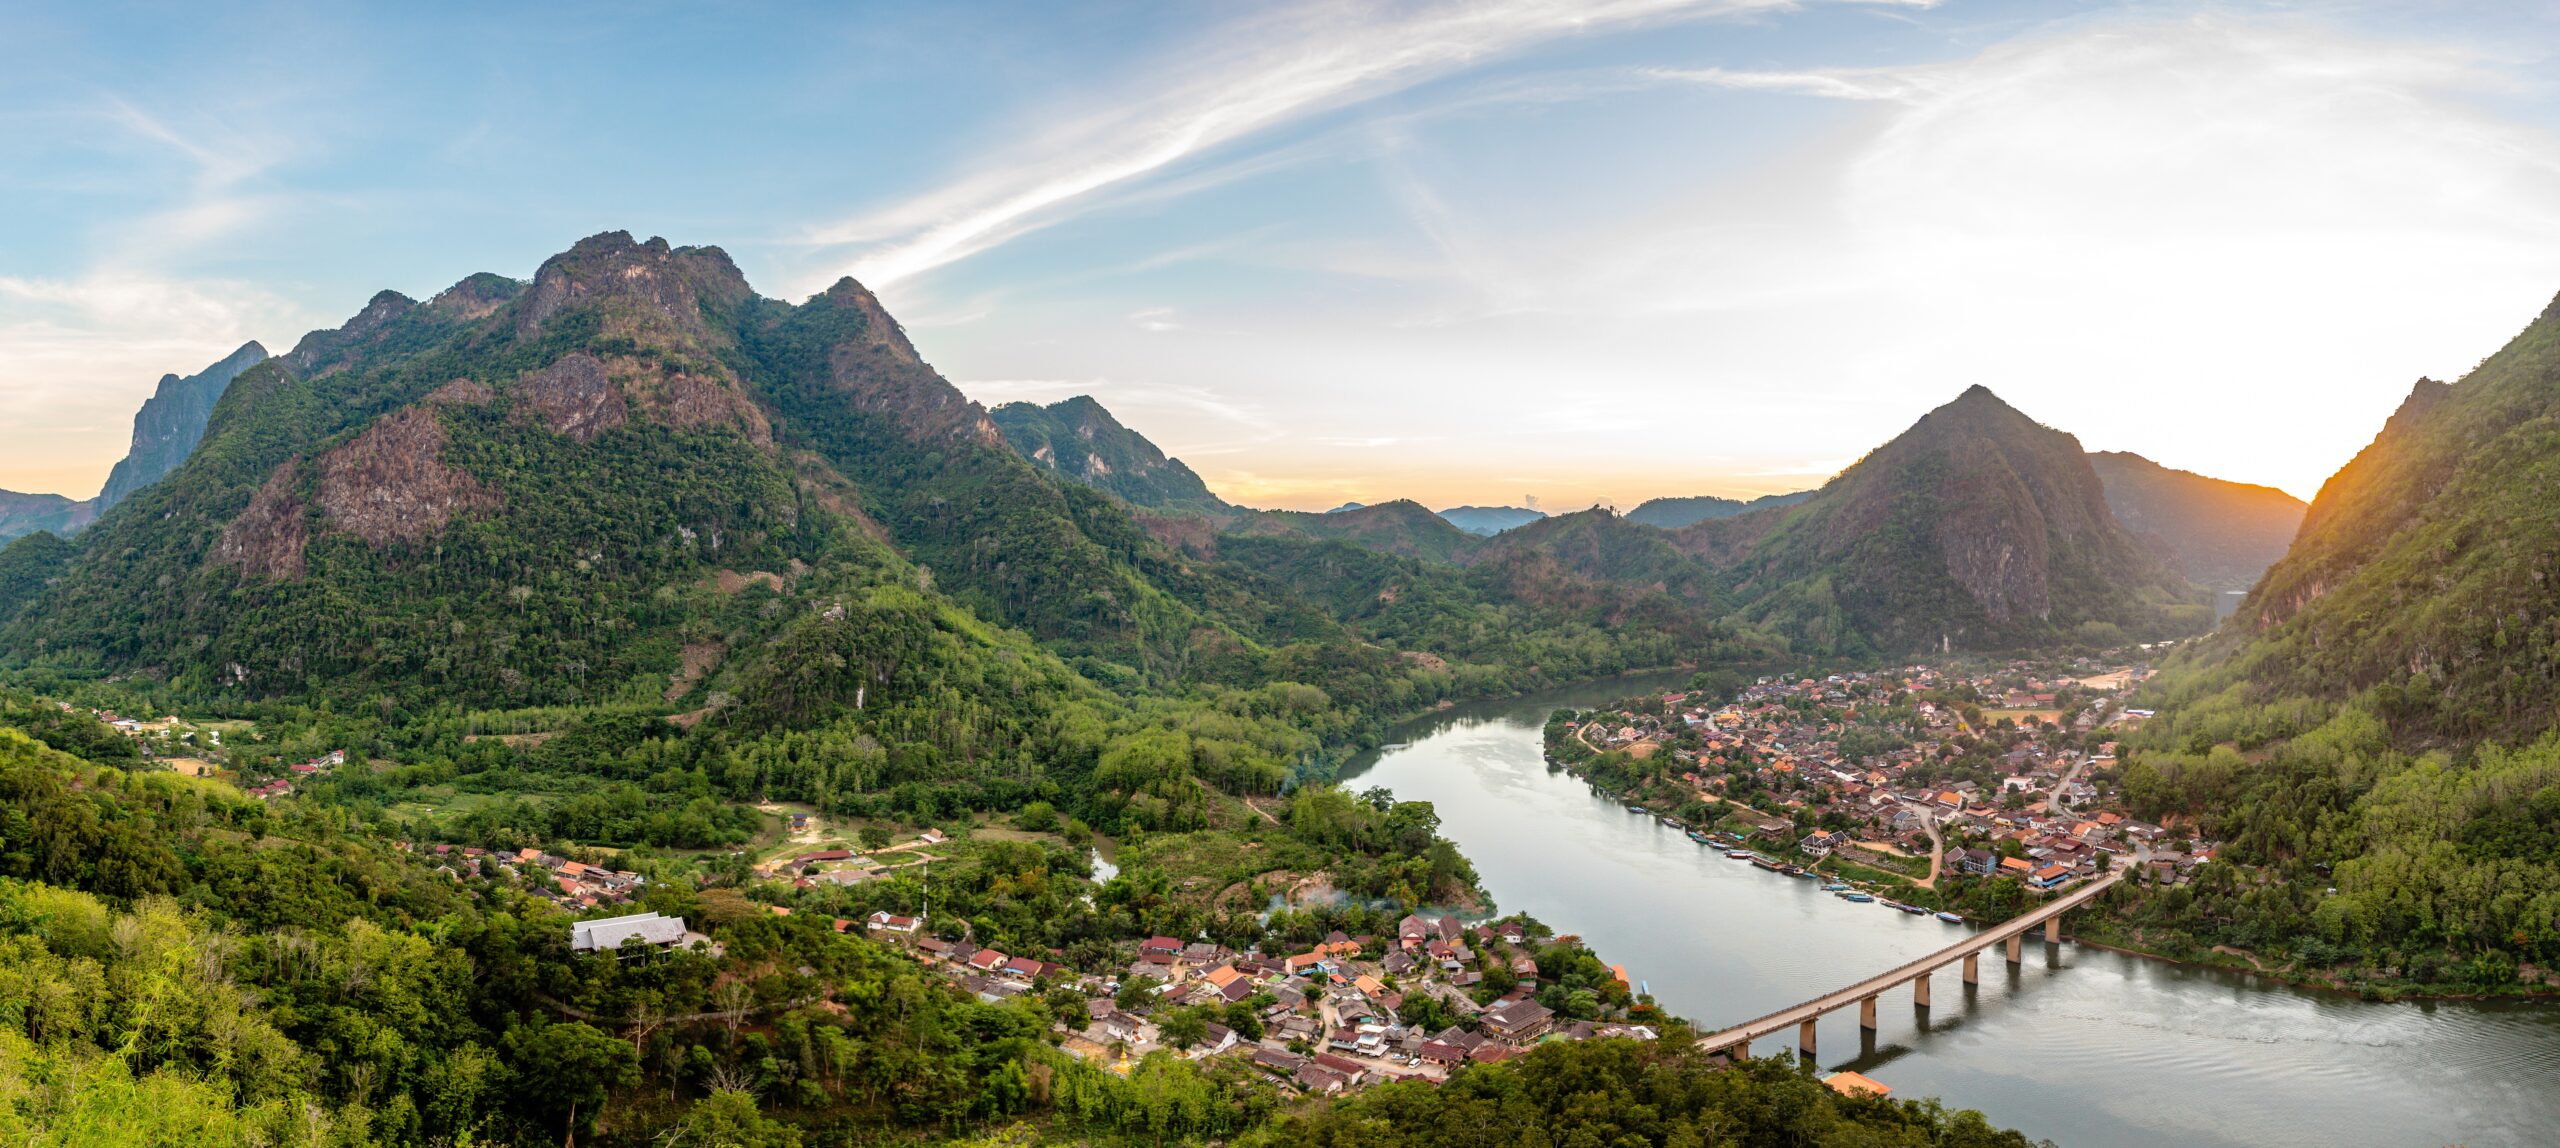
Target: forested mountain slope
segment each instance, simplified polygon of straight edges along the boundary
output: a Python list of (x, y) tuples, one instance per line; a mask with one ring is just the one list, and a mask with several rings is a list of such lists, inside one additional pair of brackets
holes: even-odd
[(1162, 511), (1221, 512), (1231, 509), (1184, 462), (1168, 456), (1150, 440), (1122, 424), (1093, 397), (1078, 395), (1045, 406), (1028, 402), (1005, 403), (991, 411), (992, 420), (1015, 450), (1038, 467), (1114, 495), (1136, 506)]
[(1321, 513), (1290, 511), (1250, 511), (1225, 526), (1225, 533), (1248, 536), (1290, 536), (1321, 540), (1340, 540), (1388, 554), (1446, 562), (1459, 561), (1481, 541), (1415, 501), (1400, 499), (1387, 502)]
[(2513, 991), (2525, 969), (2560, 962), (2560, 717), (2560, 589), (2550, 576), (2560, 536), (2560, 300), (2457, 384), (2421, 380), (2373, 441), (2323, 486), (2292, 546), (2219, 633), (2164, 669), (2143, 698), (2161, 712), (2128, 741), (2125, 785), (2141, 810), (2229, 843), (2222, 857), (2262, 868), (2192, 897), (2154, 900), (2142, 925), (2159, 934), (2252, 948), (2315, 978), (2461, 991)]
[(2000, 649), (2075, 638), (2097, 643), (2201, 629), (2211, 616), (2203, 597), (2114, 519), (2094, 473), (2074, 436), (2036, 423), (1977, 385), (1860, 460), (1802, 503), (1694, 524), (1671, 534), (1680, 547), (1724, 569), (1746, 619), (1807, 648), (1885, 653), (1940, 648)]
[(478, 275), (422, 304), (385, 292), (344, 328), (309, 335), (291, 354), (246, 370), (216, 407), (202, 446), (174, 480), (152, 486), (102, 521), (43, 592), (1, 633), (18, 659), (151, 672), (191, 687), (522, 705), (641, 698), (708, 680), (714, 649), (751, 643), (779, 625), (765, 594), (803, 602), (933, 591), (1076, 655), (1163, 673), (1249, 646), (1212, 617), (1220, 589), (1189, 579), (1100, 496), (1047, 483), (1009, 451), (991, 421), (923, 363), (869, 293), (848, 281), (798, 307), (757, 297), (718, 249), (641, 244), (617, 234), (595, 237), (546, 262), (530, 284)]
[(2094, 452), (2088, 457), (2104, 488), (2108, 505), (2124, 528), (2158, 544), (2188, 580), (2215, 591), (2245, 591), (2287, 551), (2308, 506), (2282, 490), (2218, 479), (2168, 467), (2129, 452)]

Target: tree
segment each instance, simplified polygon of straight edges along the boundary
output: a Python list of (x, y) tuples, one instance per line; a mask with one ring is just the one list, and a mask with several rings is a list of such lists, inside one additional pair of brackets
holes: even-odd
[(546, 1126), (564, 1126), (573, 1132), (588, 1129), (613, 1090), (636, 1084), (640, 1074), (638, 1056), (630, 1044), (582, 1022), (568, 1021), (510, 1031), (506, 1042), (514, 1072), (514, 1094), (517, 1104)]
[(1164, 1041), (1178, 1049), (1187, 1049), (1205, 1041), (1207, 1019), (1202, 1010), (1197, 1008), (1186, 1008), (1177, 1011), (1160, 1025), (1160, 1032)]
[(884, 848), (891, 843), (891, 835), (885, 827), (874, 825), (866, 825), (860, 829), (858, 836), (861, 843), (866, 850), (876, 851)]
[(674, 1148), (800, 1148), (802, 1141), (799, 1129), (768, 1117), (759, 1112), (752, 1093), (740, 1090), (722, 1089), (696, 1102), (678, 1127), (663, 1142)]

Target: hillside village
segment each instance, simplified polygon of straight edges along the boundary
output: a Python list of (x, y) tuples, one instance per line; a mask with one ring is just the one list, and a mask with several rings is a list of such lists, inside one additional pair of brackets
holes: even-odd
[[(1573, 1020), (1540, 1003), (1536, 995), (1567, 966), (1587, 975), (1599, 962), (1576, 942), (1519, 917), (1467, 925), (1452, 915), (1406, 915), (1393, 937), (1349, 936), (1336, 931), (1306, 952), (1278, 955), (1162, 936), (1147, 939), (1127, 968), (1085, 973), (1041, 960), (931, 936), (916, 919), (879, 913), (860, 925), (898, 942), (984, 1000), (995, 1002), (1034, 992), (1082, 996), (1084, 1027), (1064, 1031), (1063, 1048), (1119, 1071), (1161, 1048), (1195, 1059), (1232, 1055), (1286, 1089), (1325, 1096), (1397, 1080), (1440, 1081), (1459, 1065), (1506, 1060), (1543, 1041), (1620, 1036), (1653, 1041), (1661, 1036), (1660, 1021)], [(1654, 1015), (1650, 1005), (1631, 1005), (1622, 970), (1610, 970), (1610, 1013)]]
[(2151, 716), (2118, 704), (2117, 696), (2152, 673), (2147, 665), (2079, 662), (2062, 666), (2019, 662), (1970, 673), (1922, 665), (1811, 678), (1760, 678), (1726, 698), (1699, 691), (1648, 695), (1594, 710), (1559, 714), (1548, 730), (1549, 760), (1715, 844), (1750, 844), (1775, 860), (1844, 872), (1851, 866), (1907, 890), (1932, 891), (1946, 875), (2002, 878), (2039, 890), (2054, 889), (2120, 864), (2139, 864), (2152, 881), (2180, 883), (2213, 857), (2215, 845), (2127, 815), (2116, 779), (2115, 737)]

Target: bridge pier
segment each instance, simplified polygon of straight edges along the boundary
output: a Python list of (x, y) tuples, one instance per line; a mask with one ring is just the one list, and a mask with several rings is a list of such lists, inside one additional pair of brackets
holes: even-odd
[(2058, 944), (2062, 941), (2060, 914), (2058, 913), (2044, 921), (2044, 938), (2046, 944)]
[(1801, 1057), (1808, 1061), (1816, 1061), (1816, 1019), (1807, 1019), (1799, 1025), (1799, 1049)]
[(1872, 1032), (1878, 1029), (1877, 1008), (1878, 997), (1874, 995), (1869, 995), (1862, 998), (1860, 1004), (1860, 1027), (1867, 1032)]
[(1962, 961), (1962, 980), (1965, 985), (1974, 986), (1979, 985), (1979, 962), (1980, 952), (1966, 953)]
[(1913, 978), (1915, 1007), (1925, 1009), (1931, 1006), (1931, 974), (1926, 971)]
[(2006, 941), (2006, 961), (2013, 966), (2022, 964), (2023, 950), (2022, 935), (2012, 934)]

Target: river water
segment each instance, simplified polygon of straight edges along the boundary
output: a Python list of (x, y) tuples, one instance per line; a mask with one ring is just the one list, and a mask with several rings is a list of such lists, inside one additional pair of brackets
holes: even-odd
[[(2095, 949), (2031, 943), (2015, 972), (1994, 954), (1982, 963), (1982, 985), (1968, 992), (1954, 967), (1938, 973), (1925, 1025), (1904, 988), (1879, 1000), (1880, 1031), (1862, 1039), (1854, 1006), (1822, 1019), (1817, 1058), (1824, 1070), (1852, 1068), (1892, 1086), (1897, 1097), (1933, 1097), (2069, 1147), (2560, 1145), (2560, 1007), (2498, 1004), (2382, 1004), (2296, 990), (2260, 978), (2187, 968)], [(1526, 911), (1562, 933), (1576, 933), (1674, 1012), (1707, 1029), (1740, 1022), (1824, 993), (1955, 942), (1964, 927), (1837, 899), (1804, 882), (1732, 861), (1544, 766), (1539, 731), (1552, 708), (1603, 702), (1682, 680), (1633, 678), (1448, 710), (1398, 729), (1386, 748), (1349, 764), (1344, 782), (1431, 802), (1503, 912)], [(1790, 1050), (1793, 1033), (1754, 1046), (1762, 1056)]]

